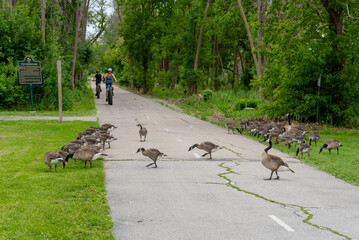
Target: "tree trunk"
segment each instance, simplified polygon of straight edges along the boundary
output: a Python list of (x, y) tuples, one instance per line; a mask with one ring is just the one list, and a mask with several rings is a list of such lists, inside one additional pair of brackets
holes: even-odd
[(41, 29), (42, 33), (43, 47), (44, 51), (45, 50), (46, 42), (45, 37), (46, 35), (45, 36), (46, 31), (45, 33), (46, 23), (46, 0), (41, 0)]
[(178, 64), (176, 61), (174, 72), (172, 79), (171, 88), (171, 90), (174, 90), (176, 84), (178, 73)]
[(82, 8), (83, 14), (83, 16), (81, 20), (81, 36), (80, 34), (81, 38), (79, 38), (83, 41), (85, 41), (86, 37), (87, 25), (88, 16), (88, 12), (90, 1), (91, 0), (85, 0), (85, 5), (83, 9)]
[[(261, 0), (257, 0), (257, 20), (259, 27), (257, 35), (257, 49), (260, 49), (261, 43), (261, 36), (262, 18), (262, 2)], [(258, 61), (258, 68), (262, 70), (262, 57), (259, 51), (258, 51), (257, 55)]]
[[(211, 1), (212, 0), (208, 0), (206, 7), (205, 12), (203, 23), (200, 28), (200, 29), (197, 42), (197, 47), (195, 56), (194, 67), (194, 72), (196, 73), (198, 69), (198, 67), (200, 52), (201, 44), (203, 36), (204, 29), (206, 22), (207, 17)], [(192, 84), (190, 88), (190, 94), (198, 93), (197, 92), (197, 80), (195, 75), (193, 80), (192, 78)]]
[(146, 77), (147, 73), (147, 68), (144, 68), (143, 84), (143, 94), (147, 94), (148, 92), (147, 85), (146, 87), (147, 83), (147, 75)]
[(214, 34), (213, 39), (213, 55), (214, 59), (213, 66), (213, 73), (214, 89), (217, 90), (219, 89), (219, 78), (218, 80), (219, 72), (219, 67), (218, 50), (218, 35)]
[(241, 0), (237, 0), (237, 3), (239, 7), (242, 18), (243, 19), (246, 30), (250, 44), (251, 49), (252, 53), (252, 55), (256, 68), (257, 76), (260, 80), (262, 77), (262, 72), (260, 67), (259, 66), (258, 62), (257, 57), (254, 51), (255, 51), (255, 49), (251, 33), (250, 31), (248, 22), (244, 12), (243, 7), (241, 3)]
[(134, 83), (132, 73), (131, 61), (129, 57), (128, 58), (128, 62), (130, 81), (130, 86), (132, 90), (134, 87)]
[(238, 71), (237, 67), (238, 65), (237, 61), (238, 61), (237, 59), (238, 45), (235, 46), (234, 54), (234, 58), (233, 63), (234, 61), (233, 68), (233, 78), (231, 82), (232, 86), (232, 88), (234, 88), (237, 77), (237, 73)]
[(205, 11), (205, 13), (203, 23), (200, 28), (199, 34), (198, 36), (197, 47), (195, 59), (194, 66), (194, 70), (196, 73), (198, 69), (198, 65), (200, 53), (201, 43), (203, 36), (204, 28), (205, 26), (208, 13), (211, 1), (212, 0), (208, 0), (207, 5)]
[(75, 88), (75, 78), (76, 64), (77, 52), (79, 35), (81, 24), (82, 15), (83, 11), (81, 10), (84, 8), (84, 4), (87, 2), (84, 0), (82, 0), (80, 8), (77, 10), (76, 15), (76, 27), (75, 38), (73, 56), (72, 73), (72, 77), (71, 88), (73, 92)]

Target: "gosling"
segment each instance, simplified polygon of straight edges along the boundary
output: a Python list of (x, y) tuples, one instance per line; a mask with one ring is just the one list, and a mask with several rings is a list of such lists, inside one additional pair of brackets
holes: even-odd
[[(140, 142), (142, 142), (146, 141), (147, 131), (147, 129), (141, 126), (143, 125), (140, 124), (136, 125), (140, 127), (139, 133), (140, 137)], [(142, 140), (142, 136), (144, 139), (145, 140)]]
[(155, 166), (156, 169), (157, 167), (156, 161), (162, 158), (166, 156), (168, 156), (163, 153), (162, 153), (158, 150), (153, 148), (147, 149), (147, 150), (143, 148), (139, 148), (136, 153), (142, 152), (143, 155), (148, 157), (155, 162), (152, 163), (145, 166), (148, 167), (154, 164)]
[(319, 154), (321, 153), (324, 148), (328, 149), (329, 153), (331, 153), (331, 149), (337, 149), (337, 154), (339, 154), (339, 147), (344, 146), (336, 139), (327, 139), (322, 147), (319, 152)]
[(310, 158), (310, 150), (312, 150), (312, 149), (309, 144), (305, 143), (302, 143), (297, 149), (296, 156), (298, 156), (299, 152), (301, 153), (301, 157), (303, 157), (303, 153), (307, 153), (308, 154), (308, 158)]
[(52, 165), (55, 165), (55, 169), (54, 171), (56, 172), (58, 162), (59, 163), (63, 163), (63, 165), (64, 169), (67, 163), (64, 159), (68, 153), (64, 151), (60, 150), (61, 151), (56, 150), (58, 151), (54, 151), (46, 152), (44, 156), (45, 163), (49, 166), (49, 171), (52, 172)]
[(273, 173), (275, 172), (277, 177), (276, 179), (279, 179), (279, 176), (277, 172), (278, 168), (281, 166), (287, 167), (290, 171), (294, 173), (294, 171), (293, 170), (289, 168), (288, 164), (283, 161), (280, 157), (268, 154), (268, 151), (272, 148), (272, 144), (271, 140), (267, 138), (268, 139), (263, 140), (263, 142), (269, 142), (269, 147), (267, 147), (264, 151), (261, 156), (261, 161), (264, 166), (270, 170), (271, 170), (271, 174), (269, 178), (264, 180), (271, 180), (272, 178)]
[(311, 133), (308, 137), (310, 147), (313, 140), (314, 141), (316, 146), (317, 144), (317, 142), (320, 138), (320, 133), (318, 132), (315, 132)]
[(208, 153), (203, 154), (202, 157), (204, 157), (209, 154), (210, 155), (210, 159), (212, 159), (212, 152), (215, 152), (223, 148), (211, 142), (207, 141), (206, 141), (199, 144), (195, 144), (190, 147), (188, 151), (190, 151), (197, 147), (197, 148), (205, 151)]
[(231, 129), (232, 130), (233, 135), (235, 130), (237, 130), (241, 135), (242, 133), (242, 131), (235, 125), (237, 124), (232, 123), (228, 123), (225, 125), (228, 130), (228, 134), (229, 134)]

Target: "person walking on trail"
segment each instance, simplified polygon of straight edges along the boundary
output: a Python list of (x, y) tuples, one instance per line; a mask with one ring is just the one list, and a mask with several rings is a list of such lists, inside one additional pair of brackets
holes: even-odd
[[(102, 76), (99, 72), (99, 70), (97, 70), (96, 73), (93, 78), (94, 79), (96, 80), (96, 86), (100, 87), (100, 92), (102, 92), (101, 85)], [(97, 97), (97, 92), (95, 96)]]
[(112, 88), (112, 92), (114, 92), (113, 82), (113, 78), (117, 84), (117, 80), (116, 78), (112, 72), (112, 68), (109, 68), (108, 71), (104, 77), (106, 84), (106, 103), (108, 100), (108, 85)]

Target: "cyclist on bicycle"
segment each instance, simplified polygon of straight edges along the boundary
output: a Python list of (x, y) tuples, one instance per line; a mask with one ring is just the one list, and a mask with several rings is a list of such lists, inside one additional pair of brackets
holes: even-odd
[(108, 100), (108, 84), (112, 89), (112, 93), (114, 90), (113, 83), (112, 79), (114, 79), (117, 84), (117, 80), (116, 78), (113, 74), (112, 72), (112, 68), (109, 68), (108, 71), (104, 77), (106, 84), (106, 103)]
[[(100, 88), (100, 92), (102, 92), (101, 88), (101, 84), (102, 76), (99, 72), (99, 70), (97, 70), (96, 73), (93, 78), (94, 79), (96, 80), (96, 86)], [(95, 96), (97, 96), (97, 91), (96, 94)]]

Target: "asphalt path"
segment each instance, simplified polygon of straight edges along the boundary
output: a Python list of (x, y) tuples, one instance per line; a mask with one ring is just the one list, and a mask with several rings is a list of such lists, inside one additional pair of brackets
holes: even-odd
[[(110, 149), (105, 149), (109, 159), (105, 162), (107, 197), (114, 225), (114, 234), (116, 239), (126, 240), (163, 239), (324, 239), (359, 239), (359, 188), (306, 165), (273, 148), (269, 153), (282, 157), (295, 172), (279, 171), (280, 180), (264, 181), (271, 173), (260, 163), (260, 156), (266, 146), (238, 134), (227, 134), (227, 130), (217, 126), (163, 106), (155, 100), (147, 98), (116, 88), (113, 106), (108, 105), (105, 100), (103, 91), (100, 99), (95, 99), (100, 123), (111, 123), (119, 127), (111, 133), (119, 139), (112, 143)], [(156, 148), (169, 156), (158, 162), (158, 168), (144, 167), (152, 161), (136, 152), (139, 147)], [(200, 156), (205, 152), (197, 149), (187, 152), (190, 146), (204, 141), (210, 141), (226, 148), (212, 154), (212, 160)], [(138, 122), (148, 129), (147, 142), (140, 142)]]

